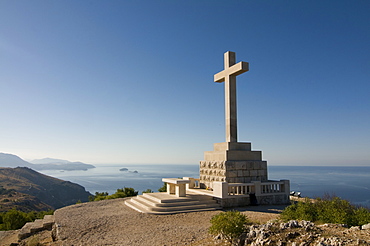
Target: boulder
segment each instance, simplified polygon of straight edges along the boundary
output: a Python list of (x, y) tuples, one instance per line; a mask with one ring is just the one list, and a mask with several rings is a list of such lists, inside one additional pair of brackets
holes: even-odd
[(362, 231), (363, 230), (369, 230), (370, 228), (370, 223), (367, 224), (361, 226)]

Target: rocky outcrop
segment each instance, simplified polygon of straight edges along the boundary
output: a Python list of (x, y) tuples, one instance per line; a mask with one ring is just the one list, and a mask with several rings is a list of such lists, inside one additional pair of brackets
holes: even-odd
[(361, 227), (358, 226), (349, 228), (345, 225), (331, 224), (318, 225), (318, 226), (311, 222), (302, 220), (302, 221), (293, 220), (286, 223), (273, 222), (261, 225), (254, 225), (248, 226), (245, 233), (241, 237), (239, 241), (239, 245), (244, 245), (259, 246), (266, 245), (289, 246), (304, 246), (311, 245), (320, 246), (329, 245), (333, 246), (346, 245), (370, 245), (370, 225), (368, 224)]

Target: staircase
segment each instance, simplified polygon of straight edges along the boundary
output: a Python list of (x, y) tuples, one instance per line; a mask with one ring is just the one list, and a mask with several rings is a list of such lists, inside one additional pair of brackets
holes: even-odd
[(126, 205), (138, 211), (143, 213), (158, 214), (170, 214), (191, 212), (216, 210), (222, 208), (213, 197), (205, 195), (195, 193), (187, 191), (186, 197), (178, 197), (164, 193), (145, 193), (125, 201)]
[(47, 230), (51, 231), (53, 226), (55, 222), (54, 215), (45, 215), (43, 219), (38, 219), (33, 222), (29, 222), (24, 225), (19, 231), (18, 235), (18, 239), (21, 240), (26, 238), (40, 231)]

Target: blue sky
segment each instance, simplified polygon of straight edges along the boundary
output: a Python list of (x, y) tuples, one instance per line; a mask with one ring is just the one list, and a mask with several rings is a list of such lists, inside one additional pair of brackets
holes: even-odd
[(145, 163), (196, 164), (203, 159), (203, 152), (212, 150), (214, 143), (225, 141), (223, 84), (213, 83), (213, 75), (223, 69), (223, 53), (229, 50), (236, 52), (237, 60), (250, 62), (250, 71), (237, 78), (238, 100), (238, 140), (244, 142), (252, 142), (252, 149), (263, 151), (263, 158), (271, 165), (370, 165), (370, 26), (370, 1), (127, 1), (14, 1), (2, 0), (0, 6), (0, 152), (15, 154), (25, 159), (52, 157), (95, 164), (104, 163)]

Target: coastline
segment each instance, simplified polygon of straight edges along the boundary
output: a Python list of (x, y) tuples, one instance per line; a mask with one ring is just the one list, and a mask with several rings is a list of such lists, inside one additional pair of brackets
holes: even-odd
[[(353, 204), (370, 207), (370, 166), (280, 166), (268, 165), (268, 178), (271, 180), (290, 179), (290, 190), (300, 192), (302, 196), (313, 198), (321, 197), (326, 194), (338, 196), (349, 201)], [(93, 194), (96, 192), (107, 192), (111, 194), (115, 193), (118, 188), (131, 187), (140, 192), (149, 189), (155, 192), (163, 185), (162, 178), (184, 177), (199, 177), (199, 165), (195, 164), (187, 165), (154, 164), (140, 165), (127, 164), (101, 165), (87, 171), (68, 171), (62, 172), (53, 170), (51, 171), (43, 171), (42, 173), (79, 184), (86, 188), (86, 190)], [(119, 171), (123, 167), (133, 170), (137, 170), (139, 173), (134, 173)]]

